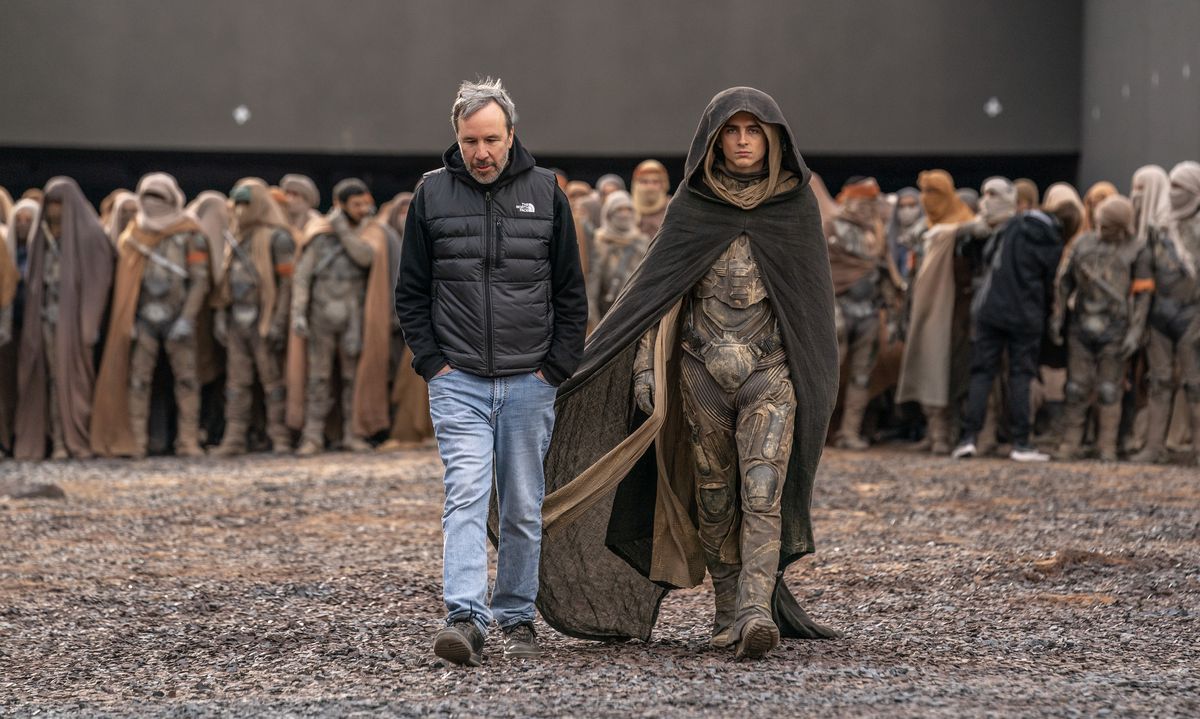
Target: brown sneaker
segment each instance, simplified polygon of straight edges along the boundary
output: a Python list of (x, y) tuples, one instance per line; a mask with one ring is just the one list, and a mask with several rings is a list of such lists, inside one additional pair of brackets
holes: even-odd
[(481, 654), (484, 644), (484, 637), (474, 622), (467, 620), (461, 620), (454, 622), (438, 631), (434, 640), (433, 650), (436, 656), (458, 665), (476, 667), (481, 666)]
[(505, 656), (513, 658), (537, 658), (541, 656), (541, 652), (537, 642), (536, 634), (532, 622), (523, 622), (513, 626), (503, 629), (504, 639), (503, 646)]

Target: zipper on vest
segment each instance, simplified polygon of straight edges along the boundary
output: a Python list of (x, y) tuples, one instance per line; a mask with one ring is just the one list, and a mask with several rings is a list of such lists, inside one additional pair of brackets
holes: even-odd
[(494, 375), (495, 371), (491, 284), (491, 273), (493, 258), (492, 197), (490, 191), (485, 193), (485, 228), (484, 285), (485, 319), (485, 347), (487, 371), (489, 376)]

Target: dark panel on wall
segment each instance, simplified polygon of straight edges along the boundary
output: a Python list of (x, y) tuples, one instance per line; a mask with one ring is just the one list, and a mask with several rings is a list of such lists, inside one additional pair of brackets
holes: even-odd
[[(680, 154), (685, 148), (700, 112), (715, 90), (747, 83), (773, 92), (795, 126), (804, 151), (818, 154), (1067, 153), (1077, 152), (1081, 0), (963, 3), (957, 0), (831, 2), (824, 0), (637, 0), (499, 3), (462, 0), (439, 2), (264, 0), (113, 0), (22, 0), (5, 4), (5, 56), (13, 59), (0, 81), (0, 146), (19, 146), (429, 155), (449, 144), (448, 107), (457, 81), (487, 73), (503, 76), (520, 106), (523, 137), (544, 154), (603, 155)], [(992, 118), (983, 109), (993, 96), (1002, 112)], [(239, 125), (233, 111), (241, 105), (250, 112)]]
[(1128, 192), (1132, 173), (1143, 164), (1160, 164), (1168, 170), (1181, 160), (1200, 160), (1200, 42), (1196, 39), (1200, 26), (1200, 3), (1195, 0), (1088, 0), (1085, 8), (1081, 186), (1103, 179), (1114, 181), (1123, 192)]

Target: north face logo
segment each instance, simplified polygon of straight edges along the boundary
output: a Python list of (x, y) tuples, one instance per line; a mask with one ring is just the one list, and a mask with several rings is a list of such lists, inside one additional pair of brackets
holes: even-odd
[(526, 203), (519, 203), (516, 207), (516, 211), (523, 213), (535, 213), (535, 207), (533, 203), (524, 202)]

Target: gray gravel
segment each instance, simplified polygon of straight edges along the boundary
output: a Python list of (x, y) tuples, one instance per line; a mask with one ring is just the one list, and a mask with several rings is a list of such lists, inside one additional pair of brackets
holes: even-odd
[(669, 595), (651, 643), (597, 644), (564, 638), (541, 626), (546, 656), (537, 662), (504, 660), (494, 633), (482, 669), (446, 667), (428, 651), (440, 617), (440, 465), (432, 452), (369, 456), (334, 454), (308, 460), (262, 457), (231, 460), (0, 464), (0, 486), (54, 484), (66, 492), (64, 498), (0, 499), (0, 716), (664, 716), (729, 716), (1200, 715), (1200, 472), (1193, 468), (1086, 464), (1028, 466), (993, 459), (958, 463), (889, 449), (854, 455), (830, 450), (822, 466), (815, 509), (819, 550), (788, 573), (792, 588), (814, 618), (846, 631), (846, 639), (828, 642), (791, 641), (762, 663), (735, 663), (730, 653), (706, 649), (712, 597), (708, 586)]

